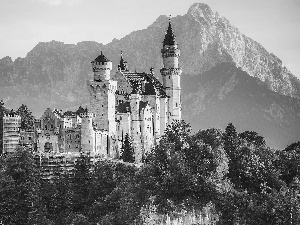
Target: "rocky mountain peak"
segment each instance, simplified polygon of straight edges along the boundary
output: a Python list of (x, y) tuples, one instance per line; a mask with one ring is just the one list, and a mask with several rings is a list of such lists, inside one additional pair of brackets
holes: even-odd
[(207, 4), (203, 3), (194, 3), (189, 9), (187, 13), (188, 16), (194, 19), (198, 22), (206, 21), (207, 23), (212, 24), (216, 22), (218, 20), (219, 16), (217, 12), (213, 12), (212, 10)]
[(11, 57), (7, 56), (5, 58), (4, 56), (1, 60), (0, 58), (0, 64), (6, 65), (9, 66), (7, 65), (12, 65), (13, 63), (13, 61)]

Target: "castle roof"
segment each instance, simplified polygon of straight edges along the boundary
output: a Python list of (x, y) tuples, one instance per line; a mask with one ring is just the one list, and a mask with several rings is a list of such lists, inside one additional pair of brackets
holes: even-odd
[(120, 64), (118, 65), (118, 69), (122, 71), (128, 71), (127, 65), (127, 61), (124, 60), (123, 55), (121, 50), (121, 55)]
[(145, 101), (140, 101), (139, 104), (139, 109), (140, 111), (145, 108), (146, 108), (147, 104), (148, 106), (148, 101), (144, 102)]
[(117, 107), (117, 112), (120, 113), (124, 113), (131, 112), (130, 103), (131, 102), (123, 102), (125, 103), (120, 103)]
[(133, 90), (132, 89), (132, 93), (138, 93), (144, 95), (154, 95), (158, 92), (161, 97), (166, 97), (166, 94), (163, 88), (163, 86), (158, 79), (153, 76), (153, 74), (148, 74), (144, 72), (142, 73), (123, 72), (123, 73), (125, 77), (128, 81)]
[(101, 53), (94, 61), (95, 62), (112, 62), (110, 60), (103, 55), (102, 50)]
[(78, 110), (76, 112), (77, 115), (85, 114), (88, 113), (88, 109), (86, 107), (85, 109), (81, 106), (79, 106)]
[(70, 111), (66, 111), (66, 113), (65, 111), (63, 115), (69, 117), (75, 116), (76, 114), (74, 112)]
[(163, 42), (163, 45), (174, 45), (176, 44), (175, 37), (175, 36), (172, 29), (171, 23), (169, 20), (169, 24), (168, 29)]

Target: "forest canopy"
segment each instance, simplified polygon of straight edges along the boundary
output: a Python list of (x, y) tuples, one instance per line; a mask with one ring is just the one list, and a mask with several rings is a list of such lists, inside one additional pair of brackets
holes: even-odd
[[(132, 163), (132, 148), (130, 139), (126, 137), (122, 149), (121, 160), (112, 160), (104, 159), (92, 164), (90, 156), (82, 155), (77, 160), (72, 174), (58, 172), (53, 180), (43, 179), (40, 175), (43, 168), (39, 166), (34, 154), (25, 147), (20, 147), (12, 154), (2, 155), (0, 159), (0, 220), (4, 224), (72, 224), (159, 224), (167, 220), (172, 221), (183, 219), (188, 215), (198, 218), (197, 224), (204, 224), (205, 220), (213, 224), (233, 224), (237, 222), (241, 224), (300, 224), (299, 180), (300, 162), (300, 142), (292, 144), (283, 150), (277, 150), (271, 149), (267, 146), (263, 137), (253, 131), (237, 132), (233, 124), (228, 124), (225, 130), (212, 128), (192, 133), (190, 125), (182, 121), (175, 121), (167, 130), (157, 146), (143, 158), (143, 163), (139, 165)], [(23, 126), (31, 126), (31, 117), (29, 112), (28, 120)], [(24, 106), (19, 111), (24, 115), (28, 115)]]

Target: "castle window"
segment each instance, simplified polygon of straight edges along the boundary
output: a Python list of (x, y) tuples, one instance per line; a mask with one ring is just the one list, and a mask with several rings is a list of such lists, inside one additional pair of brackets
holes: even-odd
[(178, 106), (177, 102), (176, 104), (176, 108)]
[(169, 78), (170, 80), (170, 75)]

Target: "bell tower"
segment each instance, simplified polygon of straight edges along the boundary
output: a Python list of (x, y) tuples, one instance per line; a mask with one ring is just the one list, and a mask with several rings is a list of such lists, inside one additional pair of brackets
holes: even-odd
[(169, 20), (169, 24), (163, 43), (163, 47), (161, 51), (163, 59), (163, 67), (160, 71), (163, 79), (163, 86), (166, 92), (169, 97), (167, 105), (167, 118), (168, 124), (171, 124), (172, 120), (181, 120), (181, 95), (180, 76), (183, 70), (179, 66), (179, 61), (180, 51), (178, 48), (177, 43), (175, 39), (175, 36), (172, 29), (171, 23)]

